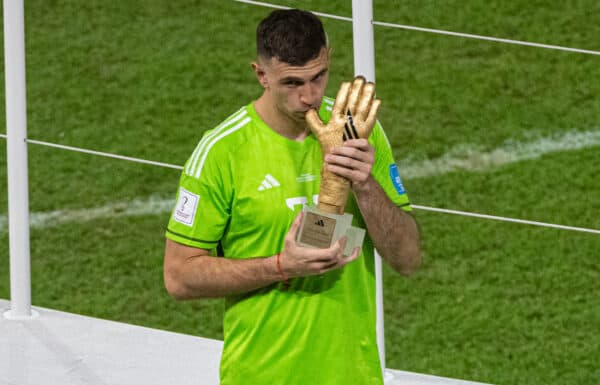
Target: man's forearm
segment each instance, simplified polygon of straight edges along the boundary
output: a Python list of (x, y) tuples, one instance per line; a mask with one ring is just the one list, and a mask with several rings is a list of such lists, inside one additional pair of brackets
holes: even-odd
[[(165, 285), (169, 293), (178, 299), (211, 298), (239, 294), (256, 290), (282, 280), (282, 277), (277, 268), (276, 256), (261, 258), (239, 259), (224, 258), (201, 254), (188, 256), (184, 258), (173, 258), (171, 263), (165, 258), (164, 275)], [(169, 241), (167, 247), (167, 255), (173, 256), (173, 253), (182, 251), (177, 250), (178, 246), (171, 244), (174, 250), (169, 250)]]
[(167, 239), (165, 249), (164, 270), (164, 280), (167, 291), (177, 299), (186, 299), (231, 296), (248, 292), (265, 287), (277, 282), (286, 281), (291, 278), (323, 274), (332, 270), (341, 268), (355, 260), (359, 254), (358, 247), (348, 256), (343, 255), (345, 244), (343, 240), (338, 240), (328, 248), (323, 249), (299, 246), (296, 241), (297, 234), (303, 214), (299, 214), (294, 220), (284, 240), (284, 249), (276, 256), (241, 259), (209, 256), (209, 250), (191, 247)]
[(376, 248), (383, 258), (397, 271), (405, 275), (409, 275), (417, 269), (420, 263), (420, 256), (419, 235), (416, 223), (412, 216), (395, 205), (387, 196), (379, 184), (370, 175), (369, 180), (361, 190), (355, 192), (358, 205), (366, 223), (368, 232)]

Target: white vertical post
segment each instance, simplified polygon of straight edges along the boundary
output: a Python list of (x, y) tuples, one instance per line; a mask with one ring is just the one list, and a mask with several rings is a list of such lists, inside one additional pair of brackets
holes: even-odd
[(24, 9), (23, 0), (3, 0), (4, 18), (5, 77), (6, 97), (7, 151), (9, 218), (9, 240), (11, 292), (11, 302), (10, 309), (4, 314), (7, 319), (24, 319), (32, 317), (31, 304), (30, 265), (29, 222), (28, 173), (27, 153), (25, 68)]
[[(354, 58), (354, 63), (355, 75), (361, 75), (365, 77), (367, 81), (375, 82), (375, 65), (374, 44), (373, 13), (372, 0), (352, 0), (353, 36)], [(386, 370), (384, 324), (383, 297), (382, 270), (382, 264), (380, 255), (375, 251), (376, 304), (376, 325), (377, 341), (382, 369), (385, 378), (387, 375)]]
[(373, 15), (372, 0), (352, 0), (353, 35), (354, 57), (354, 61), (355, 75), (362, 75), (369, 81), (375, 82), (375, 67), (374, 48)]

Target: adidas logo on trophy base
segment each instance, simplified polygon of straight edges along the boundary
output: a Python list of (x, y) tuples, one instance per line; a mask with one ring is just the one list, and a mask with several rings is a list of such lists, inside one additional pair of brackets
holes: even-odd
[(297, 238), (298, 244), (307, 247), (328, 248), (340, 238), (343, 236), (347, 236), (347, 242), (344, 251), (344, 255), (349, 256), (355, 247), (361, 247), (363, 243), (366, 230), (351, 226), (353, 215), (346, 213), (341, 215), (330, 213), (324, 213), (314, 206), (304, 206), (303, 210), (304, 214)]

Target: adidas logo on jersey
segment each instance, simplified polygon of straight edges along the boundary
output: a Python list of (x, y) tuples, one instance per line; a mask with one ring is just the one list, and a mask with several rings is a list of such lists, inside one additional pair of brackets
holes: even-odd
[(280, 186), (280, 183), (272, 176), (270, 174), (266, 174), (265, 178), (263, 180), (258, 188), (258, 191), (261, 191), (269, 189)]

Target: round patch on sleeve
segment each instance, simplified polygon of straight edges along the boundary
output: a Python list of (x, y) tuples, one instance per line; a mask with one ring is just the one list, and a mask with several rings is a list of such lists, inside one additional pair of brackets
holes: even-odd
[(403, 195), (405, 194), (405, 190), (400, 176), (398, 168), (396, 164), (391, 164), (389, 168), (390, 177), (395, 188), (399, 195)]

